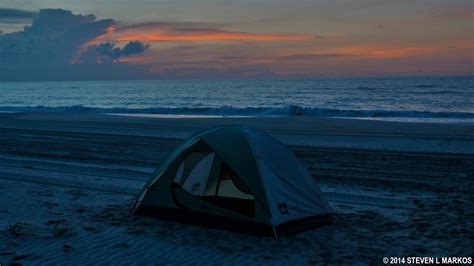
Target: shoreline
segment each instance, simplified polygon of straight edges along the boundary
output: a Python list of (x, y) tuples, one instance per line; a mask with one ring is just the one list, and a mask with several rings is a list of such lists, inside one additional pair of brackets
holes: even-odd
[[(470, 124), (474, 125), (474, 118), (446, 118), (412, 117), (336, 117), (321, 117), (315, 116), (315, 118), (339, 119), (358, 120), (380, 121), (389, 122), (416, 123), (423, 123), (446, 124)], [(190, 118), (194, 119), (217, 118), (246, 118), (257, 117), (261, 118), (270, 117), (276, 118), (281, 117), (293, 117), (295, 116), (275, 115), (207, 115), (185, 114), (164, 114), (130, 113), (96, 113), (99, 114), (111, 115), (120, 116), (131, 117), (154, 118), (161, 119), (159, 118), (176, 119)], [(302, 116), (305, 117), (313, 117), (311, 116)]]
[[(198, 112), (194, 113), (190, 112), (182, 112), (184, 113), (174, 112), (165, 113), (156, 112), (152, 108), (146, 109), (146, 112), (141, 112), (144, 110), (134, 109), (128, 109), (115, 108), (99, 110), (101, 108), (84, 107), (80, 107), (90, 111), (67, 110), (69, 108), (73, 109), (79, 106), (74, 106), (70, 107), (36, 107), (41, 110), (29, 110), (28, 106), (25, 110), (9, 107), (5, 110), (0, 110), (0, 114), (5, 113), (42, 113), (49, 114), (53, 113), (72, 114), (78, 113), (96, 115), (107, 115), (131, 117), (154, 118), (191, 118), (195, 119), (206, 118), (248, 118), (257, 117), (261, 118), (270, 117), (312, 117), (316, 119), (339, 119), (362, 120), (370, 120), (390, 122), (417, 123), (452, 124), (474, 124), (474, 113), (470, 112), (464, 113), (467, 117), (454, 115), (459, 113), (455, 112), (451, 113), (447, 112), (444, 116), (431, 116), (427, 115), (413, 116), (408, 115), (402, 116), (390, 115), (386, 116), (380, 115), (370, 115), (364, 116), (332, 114), (334, 115), (314, 115), (296, 112), (296, 114), (291, 113), (277, 113), (273, 114), (264, 112), (235, 114), (228, 114), (217, 112)], [(409, 111), (412, 112), (425, 113), (422, 111)], [(55, 108), (63, 109), (59, 111), (54, 111)], [(343, 112), (351, 112), (348, 110), (339, 110)], [(379, 112), (377, 111), (367, 111), (360, 112)], [(255, 109), (261, 108), (257, 106)], [(434, 114), (439, 114), (435, 112)]]
[(168, 118), (144, 117), (83, 113), (0, 113), (0, 126), (4, 128), (17, 129), (30, 129), (52, 131), (61, 131), (144, 136), (182, 139), (186, 138), (200, 130), (214, 126), (227, 125), (244, 125), (258, 128), (269, 133), (287, 145), (294, 145), (318, 147), (351, 148), (375, 150), (384, 150), (447, 153), (474, 154), (474, 124), (458, 123), (417, 123), (339, 118), (322, 118), (301, 116), (291, 117), (234, 117)]

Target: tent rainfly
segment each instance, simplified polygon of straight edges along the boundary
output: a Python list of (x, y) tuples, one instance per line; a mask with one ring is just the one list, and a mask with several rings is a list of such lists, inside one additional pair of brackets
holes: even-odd
[(330, 208), (313, 178), (302, 164), (288, 148), (270, 135), (252, 128), (241, 126), (224, 126), (205, 130), (192, 136), (166, 158), (160, 166), (152, 175), (139, 195), (131, 211), (132, 214), (148, 216), (217, 228), (224, 228), (236, 231), (268, 235), (276, 237), (294, 233), (330, 223)]

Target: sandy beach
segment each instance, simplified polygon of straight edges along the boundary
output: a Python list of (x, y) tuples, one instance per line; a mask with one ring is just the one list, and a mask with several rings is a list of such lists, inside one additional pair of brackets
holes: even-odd
[[(0, 113), (0, 265), (12, 263), (33, 264), (203, 264), (328, 264), (382, 264), (382, 257), (433, 256), (471, 256), (474, 249), (474, 195), (474, 124), (407, 123), (349, 119), (306, 117), (238, 117), (204, 118), (164, 118), (78, 113)], [(290, 147), (307, 166), (334, 210), (334, 224), (277, 240), (130, 215), (127, 210), (153, 170), (183, 139), (204, 128), (231, 124), (242, 124), (259, 128), (269, 133)]]

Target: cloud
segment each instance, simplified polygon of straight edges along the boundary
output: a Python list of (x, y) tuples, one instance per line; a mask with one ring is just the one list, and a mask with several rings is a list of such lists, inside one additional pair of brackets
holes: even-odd
[(334, 49), (335, 53), (339, 54), (343, 54), (347, 56), (358, 56), (370, 58), (387, 58), (406, 57), (419, 55), (424, 54), (428, 54), (438, 52), (443, 49), (445, 49), (444, 47), (428, 46), (423, 47), (413, 46), (405, 46), (382, 44), (377, 45), (375, 44), (365, 44), (361, 45), (353, 45), (341, 47)]
[(98, 63), (113, 62), (124, 62), (119, 60), (119, 59), (127, 57), (144, 53), (145, 51), (149, 49), (150, 45), (137, 41), (131, 41), (126, 44), (123, 48), (117, 47), (116, 48), (116, 44), (108, 42), (95, 45), (88, 46), (86, 50), (80, 54), (80, 62), (94, 62)]
[(209, 27), (213, 24), (193, 23), (179, 22), (175, 23), (171, 22), (153, 22), (119, 27), (102, 36), (98, 37), (93, 43), (98, 43), (106, 41), (130, 41), (137, 40), (150, 42), (151, 41), (295, 41), (308, 40), (317, 38), (317, 36), (305, 34), (257, 34), (245, 32), (231, 31)]
[(326, 59), (343, 58), (355, 56), (350, 54), (334, 53), (309, 53), (307, 54), (295, 54), (284, 56), (278, 57), (275, 59), (282, 60), (303, 61), (309, 61)]
[(34, 19), (31, 26), (26, 26), (23, 31), (6, 34), (0, 36), (0, 55), (5, 62), (12, 64), (16, 61), (24, 66), (32, 64), (49, 63), (67, 63), (71, 57), (75, 54), (82, 45), (88, 41), (106, 33), (108, 27), (116, 23), (112, 20), (98, 20), (92, 15), (74, 15), (69, 11), (58, 9), (42, 9)]
[[(23, 31), (16, 32), (0, 35), (0, 81), (11, 80), (56, 80), (79, 79), (133, 78), (136, 74), (142, 79), (148, 72), (144, 66), (135, 66), (130, 64), (111, 61), (107, 64), (97, 64), (97, 60), (87, 60), (78, 64), (72, 64), (89, 41), (108, 33), (118, 23), (111, 19), (103, 19), (99, 20), (93, 15), (76, 15), (69, 11), (60, 9), (41, 9), (34, 18), (31, 25), (24, 27)], [(132, 42), (121, 49), (112, 45), (119, 58), (143, 52), (149, 47), (145, 44)]]
[(149, 50), (150, 45), (137, 41), (132, 41), (128, 43), (122, 48), (122, 56), (130, 56), (132, 55), (144, 53), (148, 48)]
[[(266, 34), (222, 29), (223, 24), (186, 22), (152, 22), (129, 25), (123, 24), (111, 19), (98, 19), (92, 14), (74, 14), (70, 11), (61, 9), (43, 9), (36, 12), (14, 9), (0, 9), (0, 18), (32, 19), (31, 24), (18, 31), (0, 35), (0, 81), (53, 80), (114, 79), (145, 79), (167, 76), (176, 77), (208, 77), (217, 75), (221, 77), (240, 76), (270, 76), (271, 72), (267, 64), (272, 61), (265, 57), (260, 58), (261, 54), (272, 50), (270, 42), (274, 42), (276, 48), (283, 41), (302, 41), (314, 39), (316, 36), (304, 34)], [(148, 42), (163, 42), (159, 49), (152, 49)], [(261, 45), (263, 41), (267, 44)]]
[(33, 19), (36, 14), (36, 12), (24, 10), (7, 8), (0, 8), (0, 23), (9, 23), (20, 20), (22, 21), (25, 20)]

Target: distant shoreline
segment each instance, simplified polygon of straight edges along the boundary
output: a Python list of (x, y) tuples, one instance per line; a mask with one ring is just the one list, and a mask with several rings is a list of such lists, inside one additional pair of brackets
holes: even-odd
[(474, 154), (474, 124), (468, 123), (419, 123), (397, 122), (357, 119), (307, 117), (303, 116), (285, 117), (270, 116), (266, 117), (164, 117), (148, 117), (113, 115), (86, 113), (0, 113), (0, 126), (5, 128), (18, 129), (29, 129), (51, 131), (70, 131), (75, 132), (163, 137), (181, 139), (186, 138), (200, 130), (218, 125), (245, 125), (259, 128), (271, 134), (286, 144), (322, 147), (348, 148), (424, 152)]
[[(448, 123), (463, 124), (465, 123), (470, 124), (474, 124), (474, 118), (433, 118), (397, 117), (328, 117), (326, 118), (342, 119), (369, 120), (380, 121), (393, 122), (416, 123)], [(272, 116), (264, 116), (226, 115), (204, 115), (182, 114), (160, 114), (132, 113), (100, 113), (107, 115), (125, 116), (132, 117), (157, 118), (173, 118), (177, 119), (182, 118), (193, 118), (197, 119), (210, 118), (222, 118), (227, 117), (231, 118), (260, 117), (287, 117), (285, 116), (280, 116), (276, 115)]]
[(474, 113), (470, 112), (443, 112), (393, 111), (368, 111), (346, 110), (336, 110), (312, 108), (305, 108), (291, 105), (278, 108), (234, 108), (228, 107), (220, 109), (218, 108), (156, 108), (136, 109), (116, 108), (96, 108), (80, 106), (58, 107), (47, 107), (43, 106), (31, 107), (0, 107), (0, 113), (62, 113), (66, 114), (71, 113), (97, 114), (121, 116), (155, 118), (193, 118), (197, 119), (206, 118), (222, 118), (227, 117), (231, 118), (256, 117), (313, 117), (315, 118), (369, 120), (395, 122), (422, 123), (461, 123), (474, 124)]

